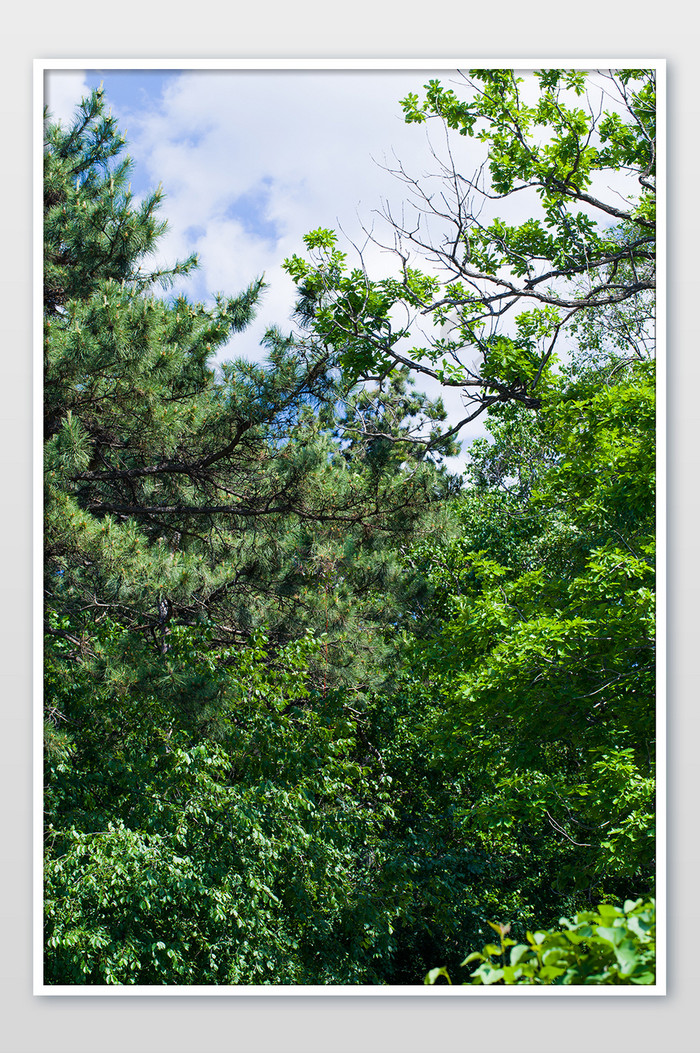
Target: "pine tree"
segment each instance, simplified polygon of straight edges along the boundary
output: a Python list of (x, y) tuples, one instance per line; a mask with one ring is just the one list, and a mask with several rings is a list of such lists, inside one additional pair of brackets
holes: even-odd
[(400, 550), (437, 526), (450, 481), (410, 440), (411, 423), (423, 416), (437, 424), (444, 411), (410, 389), (400, 374), (375, 389), (345, 390), (331, 353), (270, 331), (266, 339), (267, 362), (217, 361), (232, 337), (249, 323), (264, 287), (258, 278), (239, 297), (218, 297), (211, 308), (168, 293), (172, 282), (196, 265), (193, 258), (165, 269), (146, 268), (165, 226), (158, 220), (161, 190), (137, 206), (130, 195), (123, 139), (97, 91), (83, 103), (71, 129), (47, 124), (45, 162), (45, 424), (46, 976), (49, 983), (376, 982), (377, 959), (392, 935), (379, 869), (370, 862), (391, 802), (362, 698), (366, 688), (383, 680), (397, 627), (425, 587)]
[[(271, 332), (267, 337), (268, 364), (229, 360), (217, 371), (213, 358), (250, 321), (264, 284), (258, 279), (237, 298), (217, 297), (214, 308), (154, 294), (154, 284), (166, 285), (195, 266), (193, 258), (168, 270), (146, 271), (143, 264), (165, 226), (157, 220), (161, 190), (135, 208), (127, 184), (130, 161), (119, 159), (124, 143), (111, 117), (104, 117), (102, 95), (97, 92), (81, 106), (79, 119), (69, 132), (52, 125), (47, 130), (45, 219), (46, 309), (45, 383), (47, 600), (79, 622), (109, 613), (125, 624), (149, 629), (162, 646), (164, 620), (216, 623), (221, 641), (243, 640), (256, 625), (280, 623), (295, 614), (300, 588), (309, 581), (308, 554), (340, 534), (354, 545), (353, 566), (362, 547), (375, 556), (379, 542), (405, 534), (435, 490), (434, 472), (414, 460), (398, 473), (379, 461), (375, 440), (367, 428), (345, 440), (339, 436), (336, 386), (329, 357)], [(395, 384), (378, 395), (386, 413), (393, 414), (397, 451), (393, 468), (403, 461), (402, 418), (420, 411), (441, 412), (415, 396), (411, 402)]]

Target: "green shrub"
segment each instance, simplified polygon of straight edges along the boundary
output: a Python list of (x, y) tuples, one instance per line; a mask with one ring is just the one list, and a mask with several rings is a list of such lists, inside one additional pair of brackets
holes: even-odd
[[(508, 938), (510, 924), (489, 923), (499, 937), (499, 944), (487, 943), (482, 950), (470, 953), (461, 964), (465, 966), (478, 963), (467, 984), (653, 984), (655, 980), (655, 899), (626, 901), (622, 908), (606, 904), (599, 905), (595, 910), (579, 912), (573, 919), (560, 918), (560, 928), (526, 933), (526, 944)], [(429, 971), (424, 984), (434, 984), (442, 975), (449, 984), (453, 983), (446, 969), (438, 967)]]

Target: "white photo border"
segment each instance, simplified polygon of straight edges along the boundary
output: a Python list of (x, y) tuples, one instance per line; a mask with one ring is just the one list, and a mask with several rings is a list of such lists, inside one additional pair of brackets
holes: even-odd
[[(666, 118), (666, 59), (564, 58), (483, 59), (389, 58), (384, 59), (260, 58), (221, 59), (195, 58), (35, 58), (33, 66), (33, 392), (33, 746), (33, 992), (35, 996), (247, 996), (329, 996), (461, 998), (476, 997), (660, 997), (667, 994), (667, 784), (667, 666), (667, 479), (667, 395)], [(460, 68), (500, 68), (521, 71), (540, 69), (655, 69), (657, 76), (657, 279), (656, 314), (657, 349), (656, 492), (657, 534), (657, 778), (657, 973), (655, 985), (615, 987), (456, 986), (369, 986), (225, 985), (113, 986), (45, 985), (43, 981), (43, 787), (42, 768), (43, 718), (43, 541), (42, 424), (43, 316), (41, 291), (43, 270), (42, 182), (44, 77), (52, 70), (116, 70), (229, 71), (438, 70), (453, 71)]]

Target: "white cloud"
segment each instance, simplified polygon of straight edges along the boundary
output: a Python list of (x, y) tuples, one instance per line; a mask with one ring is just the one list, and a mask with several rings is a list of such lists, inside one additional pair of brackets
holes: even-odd
[[(154, 183), (162, 181), (168, 196), (165, 208), (171, 226), (167, 250), (189, 251), (188, 228), (196, 228), (201, 246), (219, 241), (231, 207), (241, 197), (254, 195), (265, 179), (265, 191), (259, 218), (276, 233), (274, 238), (257, 238), (248, 229), (227, 227), (233, 274), (247, 254), (271, 272), (285, 255), (303, 250), (302, 235), (318, 226), (342, 227), (353, 237), (361, 236), (358, 214), (369, 224), (382, 196), (399, 193), (400, 187), (374, 164), (394, 147), (399, 155), (428, 159), (423, 132), (403, 125), (398, 99), (427, 79), (427, 73), (231, 72), (206, 73), (198, 71), (180, 76), (167, 91), (159, 109), (127, 116), (131, 151)], [(202, 253), (203, 278), (207, 278), (212, 261)], [(217, 285), (221, 280), (221, 256), (216, 254)]]
[(46, 72), (44, 86), (44, 101), (53, 119), (65, 125), (70, 123), (75, 113), (75, 110), (81, 99), (88, 91), (86, 79), (84, 72), (72, 70), (53, 70)]
[[(234, 295), (264, 271), (269, 287), (254, 325), (230, 344), (230, 354), (260, 356), (259, 342), (268, 325), (288, 328), (295, 293), (280, 265), (285, 256), (304, 252), (303, 235), (318, 226), (340, 228), (357, 244), (364, 245), (363, 223), (391, 242), (391, 234), (375, 213), (386, 198), (399, 217), (406, 187), (376, 164), (400, 159), (409, 174), (420, 177), (437, 169), (424, 126), (405, 125), (399, 100), (434, 77), (446, 82), (452, 78), (450, 71), (188, 71), (168, 81), (162, 94), (149, 94), (149, 80), (132, 71), (141, 91), (130, 91), (131, 104), (120, 112), (117, 98), (109, 99), (109, 74), (104, 75), (107, 95), (122, 128), (128, 128), (129, 150), (143, 179), (153, 186), (162, 183), (166, 193), (163, 212), (170, 226), (160, 248), (158, 262), (170, 262), (196, 251), (201, 259), (198, 275), (182, 284), (189, 297), (205, 299), (216, 291)], [(50, 99), (61, 116), (86, 88), (81, 73), (50, 74)], [(477, 143), (457, 136), (450, 143), (460, 170), (472, 174), (482, 159)], [(395, 258), (369, 243), (364, 258), (371, 276), (383, 276), (398, 266)], [(533, 206), (520, 194), (505, 219), (521, 222)], [(464, 415), (457, 392), (443, 391), (453, 421)], [(430, 126), (439, 153), (440, 128)]]

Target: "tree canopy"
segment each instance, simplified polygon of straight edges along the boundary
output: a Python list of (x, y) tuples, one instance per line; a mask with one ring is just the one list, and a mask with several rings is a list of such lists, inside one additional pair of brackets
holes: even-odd
[[(406, 203), (399, 220), (385, 207), (400, 268), (399, 278), (373, 280), (362, 266), (348, 273), (332, 232), (320, 230), (306, 238), (312, 258), (292, 257), (286, 266), (301, 288), (300, 317), (309, 328), (338, 349), (345, 370), (352, 379), (385, 374), (399, 365), (463, 393), (466, 412), (453, 431), (497, 405), (515, 401), (537, 409), (542, 388), (548, 383), (556, 348), (577, 321), (593, 312), (597, 317), (633, 300), (635, 310), (655, 286), (655, 82), (653, 70), (608, 71), (602, 79), (603, 98), (594, 99), (592, 78), (583, 71), (552, 69), (538, 72), (527, 82), (513, 70), (476, 69), (459, 75), (469, 97), (464, 99), (435, 79), (426, 85), (423, 98), (413, 92), (401, 102), (408, 123), (441, 122), (445, 141), (444, 151), (435, 151), (436, 173), (418, 178), (399, 164), (393, 171), (406, 186)], [(474, 141), (466, 172), (459, 164), (450, 132)], [(411, 345), (415, 332), (426, 320), (435, 327), (427, 345)]]
[[(148, 269), (163, 229), (160, 188), (137, 204), (131, 196), (125, 143), (99, 90), (83, 101), (70, 128), (46, 119), (44, 208), (45, 642), (45, 982), (52, 985), (417, 984), (451, 976), (492, 925), (502, 945), (480, 953), (477, 982), (648, 982), (655, 874), (654, 441), (654, 98), (651, 72), (625, 69), (603, 76), (607, 97), (595, 106), (591, 77), (580, 71), (546, 70), (525, 81), (510, 70), (475, 70), (462, 77), (465, 98), (434, 80), (401, 103), (408, 123), (441, 122), (448, 138), (435, 191), (397, 168), (417, 204), (416, 223), (394, 224), (398, 276), (372, 278), (361, 263), (352, 270), (334, 232), (319, 228), (284, 266), (297, 284), (296, 327), (266, 333), (263, 362), (228, 354), (266, 292), (262, 275), (241, 292), (198, 304), (170, 288), (197, 260)], [(484, 413), (487, 437), (470, 442), (461, 476), (448, 470), (464, 423)], [(466, 413), (449, 421), (441, 400), (416, 389), (421, 380), (461, 390)], [(629, 969), (593, 936), (593, 906), (601, 940), (640, 943)], [(474, 145), (472, 176), (460, 167), (453, 137)], [(511, 218), (480, 218), (478, 195)], [(542, 970), (551, 942), (564, 965)], [(561, 950), (588, 938), (581, 961)], [(576, 940), (554, 930), (563, 914)]]

